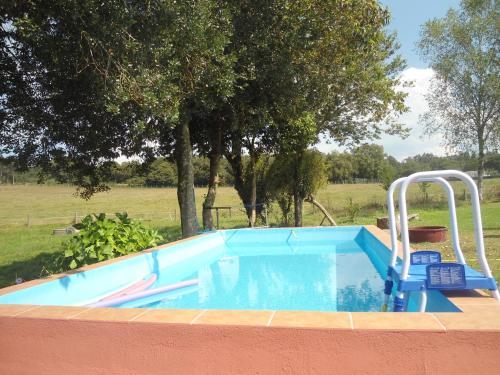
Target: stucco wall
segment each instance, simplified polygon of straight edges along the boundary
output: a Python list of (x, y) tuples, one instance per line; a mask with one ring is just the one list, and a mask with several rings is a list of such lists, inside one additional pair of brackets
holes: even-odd
[(500, 331), (405, 331), (346, 329), (319, 329), (173, 324), (130, 322), (110, 322), (2, 317), (0, 321), (0, 374), (9, 374), (351, 374), (491, 374), (500, 373)]

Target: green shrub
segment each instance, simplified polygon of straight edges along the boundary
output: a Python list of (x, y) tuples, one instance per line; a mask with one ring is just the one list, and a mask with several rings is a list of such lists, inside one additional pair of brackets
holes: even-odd
[(380, 170), (379, 177), (381, 187), (386, 191), (388, 191), (390, 187), (391, 183), (392, 184), (396, 178), (396, 172), (395, 168), (390, 165), (386, 162), (382, 165), (382, 166)]
[(347, 203), (346, 208), (349, 222), (354, 223), (361, 209), (360, 205), (359, 204), (354, 202), (351, 196), (347, 198)]
[(83, 227), (80, 232), (62, 245), (63, 249), (61, 253), (56, 254), (50, 265), (46, 268), (52, 272), (61, 272), (136, 252), (155, 246), (163, 239), (156, 230), (148, 229), (140, 222), (129, 218), (127, 213), (116, 213), (116, 219), (107, 218), (103, 212), (97, 215), (88, 215), (84, 218), (81, 223)]
[(429, 182), (422, 182), (424, 183), (419, 183), (419, 186), (418, 184), (421, 194), (422, 192), (422, 202), (424, 203), (428, 203), (429, 201), (429, 189), (431, 185)]

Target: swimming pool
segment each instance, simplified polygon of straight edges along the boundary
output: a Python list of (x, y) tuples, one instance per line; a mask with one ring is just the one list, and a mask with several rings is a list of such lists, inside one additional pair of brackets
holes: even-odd
[[(388, 249), (363, 226), (348, 227), (248, 229), (227, 230), (214, 232), (172, 245), (166, 245), (127, 259), (0, 296), (0, 304), (18, 304), (80, 306), (91, 304), (112, 293), (155, 274), (154, 284), (149, 286), (153, 289), (185, 280), (196, 280), (196, 284), (182, 288), (122, 303), (115, 307), (134, 307), (180, 309), (275, 310), (324, 311), (379, 311), (383, 301), (384, 278), (390, 254)], [(446, 298), (436, 290), (429, 294), (427, 312), (460, 311)], [(410, 298), (409, 311), (416, 311), (416, 297)]]

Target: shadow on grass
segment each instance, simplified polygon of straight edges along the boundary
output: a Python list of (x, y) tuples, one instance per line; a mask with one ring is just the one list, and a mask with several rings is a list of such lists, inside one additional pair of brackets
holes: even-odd
[[(21, 278), (25, 281), (42, 278), (49, 276), (47, 269), (52, 263), (54, 259), (61, 252), (44, 252), (30, 258), (12, 262), (12, 263), (0, 266), (0, 288), (10, 286), (15, 284), (17, 278)], [(171, 242), (181, 238), (181, 231), (179, 226), (172, 226), (170, 227), (161, 227), (157, 229), (164, 239), (160, 244)], [(79, 270), (69, 270), (65, 273), (79, 273)]]
[(483, 225), (483, 231), (496, 230), (500, 230), (500, 226)]
[[(17, 278), (21, 278), (25, 281), (42, 278), (46, 277), (50, 275), (46, 268), (52, 268), (50, 267), (55, 257), (61, 252), (44, 252), (30, 258), (16, 261), (9, 264), (0, 266), (0, 288), (6, 287), (15, 284)], [(156, 228), (163, 239), (159, 244), (163, 244), (178, 240), (182, 237), (180, 226), (163, 226)], [(236, 225), (223, 229), (246, 228), (246, 226), (240, 226)], [(79, 270), (69, 270), (65, 272), (69, 274), (79, 273)], [(67, 282), (68, 280), (61, 280), (61, 282)]]
[(21, 278), (26, 281), (40, 278), (48, 276), (48, 273), (44, 269), (51, 261), (57, 253), (52, 252), (50, 253), (40, 253), (32, 258), (16, 261), (6, 265), (0, 266), (0, 287), (4, 287), (14, 285), (16, 278)]
[(158, 244), (163, 244), (181, 239), (182, 235), (180, 226), (171, 226), (165, 227), (161, 226), (163, 227), (157, 227), (156, 229), (161, 236), (163, 237), (163, 241), (159, 241), (161, 242)]

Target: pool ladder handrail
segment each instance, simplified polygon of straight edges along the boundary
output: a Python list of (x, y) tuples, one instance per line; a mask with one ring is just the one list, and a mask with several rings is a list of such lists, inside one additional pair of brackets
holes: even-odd
[[(433, 178), (421, 178), (414, 182), (422, 183), (423, 182), (432, 182), (440, 184), (446, 191), (448, 199), (448, 204), (452, 237), (452, 244), (455, 255), (459, 263), (466, 264), (460, 245), (459, 241), (457, 220), (456, 219), (456, 208), (453, 188), (445, 178), (437, 177)], [(398, 179), (391, 184), (387, 194), (387, 201), (389, 213), (389, 226), (391, 241), (391, 252), (390, 268), (388, 272), (387, 279), (392, 282), (392, 277), (390, 269), (396, 267), (397, 255), (397, 227), (394, 202), (394, 192), (402, 183), (407, 178), (405, 177)], [(419, 309), (425, 309), (427, 298), (426, 291), (422, 291), (421, 300)], [(386, 310), (390, 294), (390, 290), (385, 293), (383, 309)]]
[[(425, 182), (433, 182), (442, 186), (445, 190), (447, 194), (448, 202), (449, 215), (452, 237), (452, 244), (455, 255), (459, 264), (466, 264), (466, 262), (461, 249), (458, 233), (458, 225), (456, 215), (456, 209), (454, 191), (448, 181), (440, 177), (436, 178), (421, 178), (414, 182), (420, 183)], [(393, 268), (396, 264), (397, 256), (397, 234), (395, 208), (393, 195), (395, 190), (399, 187), (406, 178), (406, 176), (395, 181), (390, 187), (387, 194), (387, 198), (389, 214), (389, 225), (391, 241), (391, 248), (392, 252), (390, 264)]]
[[(394, 192), (400, 186), (399, 199), (401, 240), (403, 251), (403, 264), (400, 279), (405, 281), (408, 277), (408, 273), (410, 268), (410, 250), (406, 198), (407, 187), (412, 183), (431, 182), (440, 184), (445, 188), (447, 195), (453, 248), (457, 262), (466, 266), (466, 262), (461, 249), (459, 241), (454, 192), (453, 187), (445, 178), (454, 177), (464, 182), (468, 188), (471, 195), (474, 227), (474, 235), (476, 246), (476, 254), (482, 270), (487, 277), (493, 277), (485, 255), (479, 197), (476, 184), (470, 176), (463, 172), (452, 170), (442, 170), (440, 171), (418, 172), (406, 177), (400, 178), (393, 182), (390, 187), (387, 194), (387, 202), (389, 213), (389, 225), (392, 251), (386, 283), (385, 297), (383, 310), (386, 310), (389, 296), (388, 289), (387, 280), (392, 287), (392, 279), (391, 270), (396, 265), (397, 257), (397, 235), (396, 220), (394, 202)], [(421, 297), (419, 307), (419, 311), (425, 311), (427, 299), (426, 291), (421, 291)], [(491, 292), (493, 297), (500, 301), (500, 296), (498, 289)], [(396, 298), (404, 300), (404, 292), (397, 291)]]

